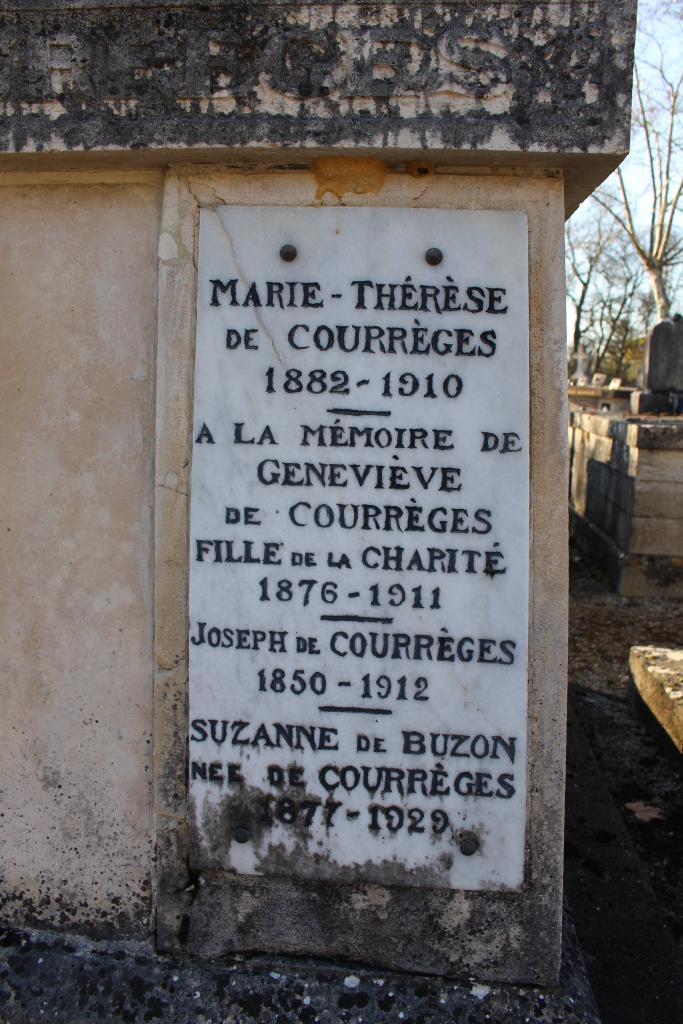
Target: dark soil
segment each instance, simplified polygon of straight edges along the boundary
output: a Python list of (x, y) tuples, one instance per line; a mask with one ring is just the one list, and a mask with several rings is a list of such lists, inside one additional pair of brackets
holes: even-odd
[(683, 761), (667, 738), (648, 721), (629, 693), (628, 657), (631, 645), (683, 646), (683, 602), (624, 598), (608, 591), (603, 581), (576, 556), (571, 558), (569, 672), (571, 712), (567, 810), (566, 889), (604, 1024), (670, 1024), (683, 1018)]

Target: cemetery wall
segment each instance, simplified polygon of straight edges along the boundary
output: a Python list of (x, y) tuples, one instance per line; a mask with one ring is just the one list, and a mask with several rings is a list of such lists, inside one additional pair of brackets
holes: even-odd
[(625, 596), (683, 597), (683, 425), (677, 417), (639, 418), (616, 418), (607, 414), (571, 413), (569, 433), (570, 461), (570, 498), (575, 536), (605, 568), (614, 587)]

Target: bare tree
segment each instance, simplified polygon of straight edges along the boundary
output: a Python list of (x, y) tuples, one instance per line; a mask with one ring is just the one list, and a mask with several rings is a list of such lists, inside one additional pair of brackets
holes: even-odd
[(628, 240), (610, 224), (599, 207), (594, 207), (598, 215), (591, 221), (581, 220), (578, 225), (570, 224), (567, 229), (567, 294), (574, 311), (574, 328), (572, 341), (573, 361), (577, 359), (581, 347), (589, 362), (589, 373), (603, 371), (635, 384), (640, 365), (647, 323), (653, 302), (648, 290), (644, 289), (645, 273)]
[(621, 240), (607, 250), (601, 266), (599, 277), (592, 300), (592, 315), (588, 338), (587, 350), (592, 358), (592, 372), (604, 371), (631, 383), (636, 383), (635, 379), (640, 368), (645, 335), (643, 328), (643, 268), (634, 260), (631, 249)]
[[(671, 315), (671, 305), (667, 282), (670, 271), (683, 260), (683, 238), (677, 229), (676, 220), (682, 206), (683, 178), (681, 171), (683, 148), (682, 99), (683, 75), (669, 77), (660, 47), (660, 59), (657, 65), (642, 63), (635, 73), (634, 101), (634, 149), (641, 137), (648, 183), (647, 198), (643, 201), (629, 184), (622, 168), (616, 171), (616, 183), (596, 192), (595, 199), (622, 230), (635, 251), (648, 276), (660, 320)], [(641, 217), (643, 204), (647, 209), (647, 217)]]
[(574, 360), (577, 360), (583, 336), (590, 323), (592, 308), (591, 297), (606, 249), (614, 240), (614, 231), (610, 231), (603, 216), (597, 216), (594, 222), (576, 225), (570, 221), (567, 226), (566, 235), (566, 247), (568, 260), (567, 273), (567, 295), (574, 311), (574, 321), (572, 349)]

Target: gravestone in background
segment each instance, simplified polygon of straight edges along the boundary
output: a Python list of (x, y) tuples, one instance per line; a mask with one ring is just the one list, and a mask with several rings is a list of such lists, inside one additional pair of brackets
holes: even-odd
[(672, 320), (664, 320), (655, 326), (647, 341), (643, 366), (644, 389), (635, 391), (631, 397), (631, 412), (635, 414), (660, 413), (668, 413), (679, 414), (683, 409), (683, 321), (677, 313)]
[(647, 352), (646, 387), (655, 392), (683, 392), (683, 320), (679, 317), (674, 321), (664, 321), (656, 325), (649, 339)]

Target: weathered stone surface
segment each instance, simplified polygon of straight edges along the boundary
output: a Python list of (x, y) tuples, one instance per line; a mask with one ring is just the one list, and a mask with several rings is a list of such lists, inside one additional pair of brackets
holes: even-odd
[(669, 599), (683, 599), (683, 558), (674, 556), (659, 556), (629, 555), (623, 556), (620, 552), (618, 564), (617, 591), (626, 597), (663, 597)]
[(615, 539), (616, 543), (624, 550), (628, 550), (631, 530), (631, 514), (625, 512), (613, 501), (606, 495), (590, 485), (587, 492), (587, 499), (584, 513), (591, 522)]
[(575, 413), (571, 415), (569, 432), (571, 451), (570, 499), (575, 515), (575, 533), (578, 541), (604, 567), (615, 589), (631, 597), (665, 594), (671, 598), (683, 595), (680, 567), (683, 563), (683, 423), (679, 417), (662, 417), (655, 420), (636, 416), (617, 418), (607, 414)]
[[(608, 413), (576, 412), (571, 414), (570, 421), (574, 428), (588, 434), (603, 438), (609, 438), (634, 448), (661, 449), (674, 450), (683, 449), (683, 420), (677, 416), (658, 417), (654, 419), (639, 416), (617, 417)], [(610, 453), (611, 449), (605, 449), (606, 454)]]
[[(570, 499), (574, 507), (585, 515), (589, 493), (593, 489), (595, 480), (609, 474), (609, 464), (612, 456), (613, 442), (612, 438), (575, 427), (570, 427), (571, 461)], [(602, 491), (607, 490), (604, 484), (597, 488)]]
[(630, 419), (622, 423), (615, 424), (615, 436), (624, 441), (631, 446), (646, 449), (683, 450), (683, 419), (679, 417), (660, 417), (656, 421), (648, 420), (639, 420), (635, 422)]
[[(573, 507), (615, 540), (624, 552), (653, 555), (683, 555), (683, 479), (679, 484), (644, 481), (624, 476), (599, 463), (591, 463), (588, 467), (588, 483), (584, 508)], [(652, 492), (650, 488), (664, 489)]]
[(578, 548), (603, 571), (611, 587), (620, 594), (629, 597), (663, 597), (669, 599), (683, 598), (683, 557), (633, 554), (625, 552), (615, 539), (585, 516), (570, 507), (571, 536)]
[(683, 451), (678, 450), (652, 450), (628, 447), (624, 452), (624, 456), (618, 468), (629, 475), (642, 481), (647, 481), (676, 484), (683, 480)]
[(653, 422), (636, 418), (618, 419), (603, 415), (581, 413), (573, 416), (570, 428), (571, 462), (570, 499), (574, 509), (615, 540), (622, 551), (642, 554), (675, 556), (683, 553), (680, 519), (683, 513), (683, 425), (678, 418), (663, 418)]
[(630, 513), (633, 507), (636, 484), (634, 480), (617, 472), (608, 464), (592, 460), (588, 466), (588, 488), (590, 497), (598, 495), (625, 511)]
[(162, 897), (158, 923), (158, 945), (162, 951), (216, 957), (267, 949), (294, 956), (317, 956), (323, 949), (328, 956), (388, 969), (411, 969), (421, 973), (476, 978), (487, 983), (507, 975), (532, 984), (553, 983), (555, 967), (555, 924), (546, 901), (534, 893), (515, 900), (515, 893), (469, 893), (391, 885), (326, 884), (285, 878), (271, 879), (194, 871), (187, 879), (183, 900)]
[(656, 325), (650, 337), (648, 345), (646, 369), (646, 383), (648, 388), (655, 392), (683, 391), (683, 320), (664, 321)]
[(574, 0), (483, 4), (464, 0), (436, 3), (299, 3), (178, 0), (172, 4), (123, 0), (56, 0), (50, 3), (6, 2), (0, 37), (0, 148), (6, 153), (194, 149), (195, 156), (215, 150), (221, 160), (235, 147), (279, 148), (378, 147), (452, 157), (455, 151), (495, 154), (497, 162), (529, 159), (566, 169), (570, 208), (591, 191), (628, 150), (632, 53), (636, 1)]
[(630, 538), (628, 548), (633, 553), (660, 555), (683, 555), (683, 518), (669, 518), (664, 515), (652, 517), (636, 516), (630, 517), (627, 513), (621, 512), (622, 517), (630, 520)]
[(232, 1024), (332, 1024), (362, 1020), (368, 1024), (393, 1024), (397, 1021), (422, 1020), (431, 1024), (547, 1024), (599, 1024), (599, 1019), (571, 923), (565, 920), (562, 969), (559, 984), (551, 988), (487, 985), (468, 981), (460, 983), (412, 974), (396, 975), (321, 961), (301, 964), (291, 961), (260, 958), (216, 964), (190, 962), (185, 958), (155, 958), (143, 947), (97, 944), (79, 939), (66, 941), (44, 933), (0, 932), (0, 1002), (2, 1019), (13, 1024), (31, 1024), (48, 1019), (59, 1024), (144, 1024), (151, 1021), (178, 1024), (194, 1021), (221, 1021)]
[[(157, 734), (161, 748), (157, 807), (165, 824), (157, 909), (159, 948), (214, 956), (242, 949), (317, 955), (321, 949), (365, 963), (479, 977), (480, 981), (519, 979), (550, 985), (556, 979), (560, 908), (562, 786), (565, 694), (566, 562), (563, 458), (566, 396), (563, 320), (564, 284), (561, 261), (562, 185), (557, 179), (528, 180), (495, 176), (432, 175), (417, 188), (410, 174), (390, 173), (379, 194), (344, 196), (347, 204), (395, 207), (524, 210), (529, 218), (530, 346), (532, 453), (531, 549), (532, 569), (529, 694), (529, 792), (525, 879), (522, 890), (492, 893), (428, 891), (428, 898), (405, 885), (333, 885), (283, 878), (246, 878), (244, 884), (231, 873), (192, 870), (183, 818), (186, 778), (178, 751), (180, 743), (177, 709), (184, 704), (186, 679), (181, 669), (187, 662), (186, 581), (178, 571), (190, 543), (177, 540), (188, 527), (186, 508), (173, 497), (172, 518), (157, 533), (158, 624), (165, 627), (158, 646), (165, 663), (180, 667), (173, 677), (165, 671), (158, 672)], [(156, 467), (160, 498), (166, 497), (165, 480), (174, 480), (182, 490), (191, 447), (190, 402), (194, 326), (188, 300), (197, 277), (192, 243), (198, 208), (230, 203), (242, 206), (272, 204), (308, 206), (315, 202), (317, 180), (309, 172), (229, 172), (206, 169), (199, 173), (168, 174), (162, 229), (162, 284), (160, 289), (159, 380)]]
[(3, 428), (1, 432), (3, 593), (0, 601), (2, 706), (0, 854), (3, 915), (18, 924), (85, 929), (91, 934), (147, 935), (150, 926), (153, 837), (151, 774), (152, 749), (151, 646), (152, 552), (152, 454), (155, 322), (154, 310), (160, 179), (153, 171), (126, 178), (0, 188), (0, 232), (4, 256), (0, 269)]
[(607, 414), (591, 412), (574, 412), (570, 414), (570, 423), (579, 430), (605, 437), (610, 436), (610, 431), (611, 427), (614, 422), (614, 418)]
[[(683, 478), (678, 481), (663, 482), (657, 481), (644, 481), (636, 480), (633, 499), (633, 510), (636, 515), (650, 517), (667, 517), (673, 519), (683, 519)], [(628, 510), (628, 505), (621, 505)], [(626, 482), (631, 483), (630, 479)]]
[(670, 411), (670, 398), (668, 393), (659, 393), (646, 390), (635, 390), (630, 397), (630, 412), (635, 415), (641, 415), (651, 413), (665, 413)]
[(683, 753), (683, 649), (672, 649), (649, 646), (635, 646), (631, 648), (629, 663), (632, 679), (639, 694), (649, 709), (668, 734), (679, 753)]

